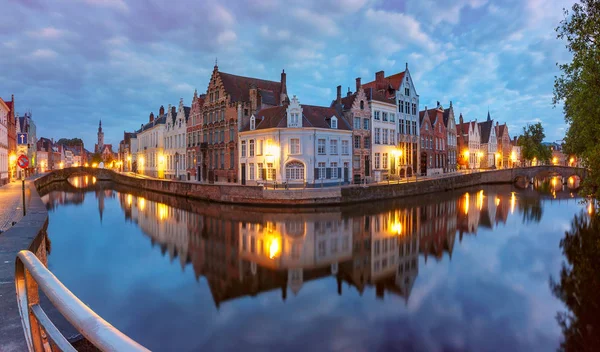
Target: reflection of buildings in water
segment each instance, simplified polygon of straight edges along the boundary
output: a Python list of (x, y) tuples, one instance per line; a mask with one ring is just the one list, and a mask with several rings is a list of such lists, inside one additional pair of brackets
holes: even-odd
[[(188, 213), (182, 210), (161, 203), (148, 201), (144, 197), (133, 196), (130, 194), (119, 193), (119, 198), (121, 205), (125, 212), (126, 219), (135, 221), (143, 232), (151, 238), (152, 244), (157, 243), (161, 246), (162, 254), (168, 252), (171, 260), (179, 256), (182, 269), (188, 263), (188, 240), (187, 221)], [(100, 199), (104, 198), (101, 191)]]
[(296, 294), (301, 288), (305, 279), (305, 272), (319, 268), (329, 268), (329, 273), (335, 275), (338, 271), (339, 263), (350, 259), (352, 254), (352, 240), (351, 223), (349, 219), (341, 220), (341, 214), (323, 214), (306, 217), (295, 215), (274, 216), (276, 220), (263, 223), (247, 222), (240, 222), (239, 227), (240, 244), (239, 249), (241, 259), (250, 262), (250, 274), (255, 276), (257, 266), (265, 268), (287, 272), (288, 287)]
[(98, 208), (100, 217), (100, 221), (102, 222), (104, 209), (105, 209), (105, 198), (114, 198), (116, 193), (112, 190), (108, 189), (99, 189), (95, 191), (96, 198), (98, 201)]
[(46, 204), (46, 208), (49, 210), (53, 209), (58, 206), (61, 205), (75, 204), (75, 205), (84, 203), (85, 197), (85, 193), (70, 193), (59, 191), (53, 191), (41, 196), (42, 201)]
[(442, 201), (427, 205), (420, 208), (420, 226), (419, 230), (420, 246), (420, 251), (424, 254), (425, 262), (427, 262), (428, 255), (431, 254), (439, 261), (443, 256), (444, 251), (448, 252), (451, 257), (457, 225), (456, 215), (457, 211), (456, 209), (457, 203), (455, 200), (449, 200), (447, 201)]
[(476, 234), (480, 218), (480, 208), (478, 202), (478, 194), (466, 192), (464, 195), (458, 198), (457, 221), (457, 228), (459, 232), (459, 240), (462, 241), (463, 234)]

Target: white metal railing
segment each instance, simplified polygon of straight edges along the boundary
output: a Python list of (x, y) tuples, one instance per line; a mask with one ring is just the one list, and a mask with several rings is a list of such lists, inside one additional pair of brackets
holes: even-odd
[(19, 310), (27, 344), (30, 351), (76, 351), (73, 347), (60, 332), (44, 312), (39, 303), (39, 292), (40, 288), (50, 301), (67, 320), (92, 344), (103, 351), (149, 351), (104, 320), (83, 303), (56, 278), (33, 253), (27, 250), (23, 250), (18, 253), (16, 260), (15, 277), (16, 292)]

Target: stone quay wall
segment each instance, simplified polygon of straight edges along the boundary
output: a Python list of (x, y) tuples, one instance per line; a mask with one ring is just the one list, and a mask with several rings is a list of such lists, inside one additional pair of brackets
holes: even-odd
[(98, 180), (111, 181), (124, 186), (194, 199), (221, 203), (269, 206), (311, 206), (348, 204), (441, 192), (467, 187), (489, 184), (514, 183), (520, 178), (529, 180), (536, 175), (558, 174), (564, 177), (575, 175), (584, 177), (586, 173), (585, 169), (551, 166), (496, 170), (452, 175), (430, 179), (420, 179), (416, 183), (413, 178), (408, 183), (392, 184), (355, 185), (339, 187), (300, 189), (266, 189), (261, 186), (246, 186), (231, 184), (209, 184), (131, 176), (104, 169), (79, 167), (53, 171), (36, 180), (36, 187), (43, 187), (55, 182), (66, 181), (69, 177), (79, 174), (93, 175)]

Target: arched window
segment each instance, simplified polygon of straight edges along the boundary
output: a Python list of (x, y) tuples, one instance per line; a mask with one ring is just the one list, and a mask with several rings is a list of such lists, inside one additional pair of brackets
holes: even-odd
[(364, 110), (364, 101), (361, 100), (360, 103), (360, 109), (363, 110)]
[(289, 180), (303, 180), (304, 178), (304, 164), (298, 161), (292, 161), (288, 163), (287, 162), (285, 169), (286, 175), (286, 179)]
[(254, 130), (255, 128), (255, 118), (253, 114), (250, 119), (250, 130)]

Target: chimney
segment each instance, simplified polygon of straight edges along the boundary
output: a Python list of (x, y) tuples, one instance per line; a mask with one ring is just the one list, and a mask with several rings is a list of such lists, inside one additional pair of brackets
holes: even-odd
[(281, 84), (280, 91), (281, 89), (280, 98), (280, 105), (285, 105), (288, 103), (287, 88), (287, 83), (285, 70), (282, 70), (281, 77)]
[(378, 82), (382, 81), (385, 77), (384, 76), (384, 71), (382, 70), (383, 71), (376, 72), (375, 76), (375, 80)]
[(408, 70), (408, 64), (406, 61), (405, 66), (405, 70)]
[(161, 105), (159, 109), (159, 115), (158, 115), (159, 117), (163, 115), (164, 115), (165, 111), (164, 106)]
[(250, 115), (254, 114), (256, 112), (258, 103), (258, 94), (256, 85), (253, 82), (250, 86), (249, 92), (250, 106)]
[(361, 85), (361, 78), (359, 77), (357, 78), (356, 79), (356, 91), (357, 93), (360, 89)]
[(348, 87), (347, 96), (353, 95), (352, 94), (352, 93), (350, 89), (350, 87)]
[[(152, 111), (149, 116), (149, 121), (151, 124), (154, 120), (154, 115)], [(143, 128), (143, 123), (142, 126)]]
[(438, 100), (437, 102), (437, 106), (439, 109), (440, 105), (440, 103)]
[(341, 85), (338, 85), (337, 88), (337, 93), (336, 102), (339, 104), (341, 104)]

